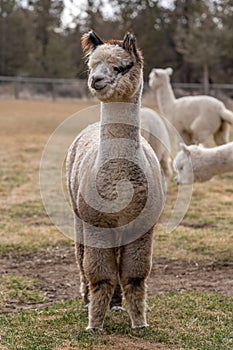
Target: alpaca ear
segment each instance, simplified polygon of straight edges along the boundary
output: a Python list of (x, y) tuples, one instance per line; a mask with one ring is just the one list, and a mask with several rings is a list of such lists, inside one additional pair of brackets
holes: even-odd
[(144, 62), (143, 61), (143, 59), (141, 53), (137, 48), (136, 43), (136, 39), (134, 35), (132, 33), (128, 32), (124, 37), (122, 45), (123, 49), (129, 52), (130, 54), (134, 54), (135, 57), (137, 62), (140, 63)]
[(151, 72), (152, 73), (155, 75), (158, 75), (157, 69), (155, 68), (153, 68)]
[(167, 67), (169, 68), (166, 68), (166, 71), (168, 75), (172, 75), (173, 73), (173, 69), (171, 67)]
[(94, 31), (90, 31), (82, 36), (81, 41), (82, 48), (85, 56), (87, 56), (91, 54), (96, 48), (97, 46), (102, 45), (104, 44), (103, 40), (99, 37), (97, 35)]
[(180, 143), (180, 150), (187, 154), (188, 155), (190, 155), (190, 151), (187, 145), (183, 143)]

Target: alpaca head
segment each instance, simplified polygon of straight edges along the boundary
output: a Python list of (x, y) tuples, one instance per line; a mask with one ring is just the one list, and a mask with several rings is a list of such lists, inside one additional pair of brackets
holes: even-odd
[(173, 167), (177, 174), (176, 178), (177, 184), (183, 185), (190, 184), (194, 182), (201, 182), (209, 180), (211, 176), (207, 170), (203, 168), (203, 153), (207, 150), (201, 144), (197, 145), (192, 145), (188, 146), (181, 142), (180, 147), (180, 152), (176, 156), (173, 162)]
[(192, 165), (190, 157), (190, 146), (186, 146), (185, 144), (181, 143), (180, 146), (180, 150), (176, 156), (173, 162), (173, 167), (176, 173), (177, 173), (176, 180), (176, 181), (178, 185), (182, 185), (189, 184), (193, 182), (193, 172)]
[(101, 101), (106, 102), (132, 102), (137, 101), (142, 89), (142, 77), (143, 59), (140, 50), (137, 49), (135, 36), (130, 33), (127, 33), (122, 41), (118, 40), (110, 40), (105, 42), (101, 39), (92, 31), (82, 36), (82, 45), (83, 51), (88, 60), (89, 74), (88, 85), (91, 92), (94, 95)]
[(155, 90), (161, 86), (164, 82), (169, 81), (169, 76), (172, 75), (173, 71), (173, 69), (169, 67), (170, 68), (162, 69), (153, 68), (149, 76), (149, 85), (151, 89)]

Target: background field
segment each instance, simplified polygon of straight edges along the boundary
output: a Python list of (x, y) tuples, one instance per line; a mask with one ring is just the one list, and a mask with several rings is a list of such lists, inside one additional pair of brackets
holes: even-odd
[(233, 187), (233, 174), (219, 176), (206, 183), (194, 185), (192, 198), (188, 212), (179, 227), (171, 233), (167, 233), (162, 223), (169, 214), (169, 209), (177, 196), (177, 187), (173, 178), (169, 186), (165, 211), (160, 223), (155, 230), (154, 241), (153, 269), (148, 283), (149, 305), (148, 316), (151, 328), (137, 332), (130, 331), (128, 314), (107, 315), (105, 332), (99, 336), (87, 334), (84, 330), (87, 323), (87, 312), (79, 298), (78, 288), (79, 284), (73, 249), (73, 243), (58, 231), (51, 223), (46, 214), (41, 201), (39, 187), (39, 167), (43, 149), (50, 135), (61, 122), (74, 113), (93, 104), (92, 102), (38, 102), (9, 100), (0, 102), (0, 208), (1, 212), (0, 231), (0, 349), (77, 349), (85, 347), (89, 349), (183, 349), (212, 350), (216, 349), (229, 350), (233, 348), (233, 308), (232, 304), (233, 288), (233, 213), (232, 209)]

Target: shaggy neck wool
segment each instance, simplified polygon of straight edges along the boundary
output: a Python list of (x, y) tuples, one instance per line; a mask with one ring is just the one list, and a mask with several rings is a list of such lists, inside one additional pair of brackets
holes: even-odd
[(169, 117), (172, 113), (175, 101), (176, 100), (170, 83), (169, 78), (166, 77), (166, 78), (159, 88), (157, 90), (157, 97), (159, 108), (161, 112), (165, 117)]
[(140, 148), (140, 115), (139, 117), (140, 106), (139, 104), (125, 103), (101, 103), (100, 130), (100, 146), (99, 150), (98, 159), (102, 161), (105, 159), (107, 159), (112, 152), (119, 157), (126, 157), (130, 152), (131, 156)]

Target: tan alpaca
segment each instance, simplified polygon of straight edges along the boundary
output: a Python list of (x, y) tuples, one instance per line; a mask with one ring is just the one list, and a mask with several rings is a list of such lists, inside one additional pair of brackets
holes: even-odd
[(195, 144), (204, 143), (210, 135), (213, 135), (216, 144), (219, 145), (229, 142), (229, 136), (230, 128), (233, 124), (233, 113), (225, 107), (223, 103), (214, 97), (202, 95), (196, 96), (186, 96), (176, 99), (173, 92), (170, 81), (170, 76), (173, 71), (171, 67), (164, 69), (152, 69), (149, 78), (149, 85), (156, 93), (160, 111), (166, 117), (170, 120), (182, 137), (186, 144)]
[[(116, 285), (119, 279), (125, 297), (133, 328), (147, 326), (146, 317), (146, 281), (151, 268), (152, 254), (153, 226), (157, 221), (161, 212), (164, 200), (163, 185), (159, 163), (155, 154), (145, 139), (141, 137), (139, 116), (143, 78), (142, 74), (143, 62), (142, 56), (135, 43), (135, 37), (128, 32), (122, 41), (110, 41), (104, 42), (93, 32), (89, 32), (82, 37), (82, 45), (84, 52), (88, 58), (88, 64), (90, 71), (88, 82), (90, 91), (101, 101), (101, 111), (100, 124), (93, 124), (81, 132), (70, 147), (67, 158), (67, 176), (68, 188), (75, 216), (76, 254), (81, 276), (81, 286), (84, 298), (87, 298), (88, 286), (90, 291), (89, 322), (87, 329), (102, 329), (105, 315)], [(130, 181), (131, 186), (126, 186), (124, 180)]]

